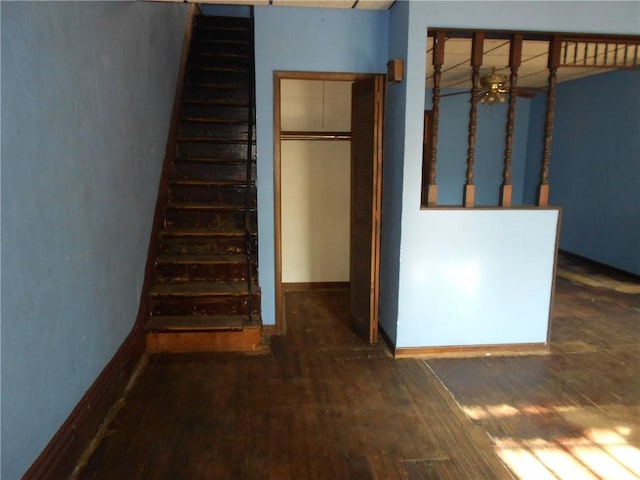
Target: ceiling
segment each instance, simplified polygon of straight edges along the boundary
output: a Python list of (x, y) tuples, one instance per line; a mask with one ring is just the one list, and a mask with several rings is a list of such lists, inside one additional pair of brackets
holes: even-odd
[[(391, 0), (183, 0), (203, 4), (278, 6), (292, 6), (296, 7), (373, 10), (389, 10), (397, 1)], [(471, 69), (470, 62), (472, 42), (470, 38), (447, 38), (445, 45), (445, 63), (442, 69), (441, 88), (460, 88), (469, 89), (471, 85)], [(522, 63), (518, 70), (518, 88), (542, 89), (546, 87), (548, 80), (548, 72), (547, 63), (549, 46), (546, 40), (523, 40)], [(604, 58), (604, 48), (589, 51), (588, 47), (576, 44), (574, 51), (567, 52), (580, 58), (589, 58), (585, 65), (577, 66), (562, 66), (558, 69), (557, 78), (558, 83), (605, 72), (616, 66), (609, 65), (613, 56), (612, 49), (622, 49), (625, 45), (607, 47), (608, 60)], [(510, 44), (508, 39), (497, 39), (485, 38), (481, 75), (489, 74), (495, 68), (496, 73), (500, 73), (510, 77), (509, 60)], [(432, 86), (432, 77), (433, 71), (431, 65), (434, 37), (427, 37), (427, 86)], [(636, 44), (635, 51), (627, 52), (636, 68), (640, 68), (640, 50)]]
[(205, 0), (195, 2), (197, 3), (206, 4), (210, 3), (219, 4), (244, 5), (263, 5), (288, 6), (318, 8), (359, 9), (378, 10), (384, 10), (390, 8), (395, 2), (391, 0), (317, 0), (313, 1), (307, 0)]
[[(562, 66), (557, 70), (557, 83), (606, 72), (621, 65), (622, 60), (626, 58), (628, 63), (640, 68), (640, 50), (637, 46), (608, 42), (585, 42), (563, 42), (562, 57), (567, 59), (564, 63), (574, 63), (580, 66)], [(471, 38), (447, 38), (445, 44), (444, 63), (442, 67), (441, 88), (470, 88), (472, 71), (470, 63), (471, 59), (472, 43)], [(547, 67), (549, 44), (547, 40), (524, 40), (522, 50), (522, 63), (518, 70), (518, 87), (543, 88), (547, 85), (549, 72)], [(495, 72), (509, 77), (510, 73), (509, 63), (510, 39), (494, 39), (486, 38), (484, 42), (481, 75), (489, 74), (495, 67)], [(433, 86), (432, 76), (433, 70), (432, 65), (434, 37), (428, 37), (427, 48), (427, 86)], [(599, 43), (597, 49), (595, 43)]]

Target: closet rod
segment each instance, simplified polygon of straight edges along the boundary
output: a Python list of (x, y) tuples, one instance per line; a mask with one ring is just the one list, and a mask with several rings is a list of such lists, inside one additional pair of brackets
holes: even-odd
[(351, 132), (332, 132), (310, 131), (282, 131), (280, 136), (281, 140), (331, 140), (346, 141), (351, 140)]

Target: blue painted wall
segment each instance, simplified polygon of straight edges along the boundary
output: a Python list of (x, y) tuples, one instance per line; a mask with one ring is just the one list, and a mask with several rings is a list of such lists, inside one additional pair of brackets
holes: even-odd
[(2, 93), (2, 231), (2, 342), (2, 479), (18, 479), (33, 462), (128, 335), (136, 317), (161, 166), (167, 136), (188, 9), (188, 5), (138, 2), (1, 2)]
[[(380, 326), (391, 342), (395, 343), (397, 334), (397, 321), (401, 234), (403, 166), (404, 160), (407, 82), (387, 83), (386, 88), (384, 128), (383, 177), (383, 190), (381, 225), (380, 286), (379, 317)], [(409, 38), (409, 2), (400, 2), (391, 10), (389, 18), (389, 39), (388, 54), (389, 58), (402, 58), (406, 63)]]
[[(438, 205), (463, 205), (463, 188), (466, 178), (466, 163), (468, 144), (468, 121), (470, 105), (470, 94), (466, 90), (463, 94), (443, 97), (440, 102), (437, 166)], [(489, 106), (478, 104), (474, 170), (474, 180), (476, 187), (476, 206), (495, 206), (499, 204), (499, 191), (502, 179), (508, 103)], [(523, 197), (527, 151), (527, 140), (529, 129), (529, 118), (530, 100), (520, 97), (517, 99), (512, 158), (512, 167), (513, 205), (523, 205)], [(425, 109), (432, 109), (432, 90), (427, 88), (425, 102)], [(460, 92), (444, 88), (441, 93), (445, 95)]]
[(274, 71), (297, 71), (382, 73), (386, 72), (388, 29), (388, 11), (367, 11), (270, 7), (255, 7), (255, 28), (257, 143), (258, 156), (257, 171), (259, 238), (259, 272), (262, 291), (262, 317), (265, 324), (275, 324), (275, 282), (274, 227), (273, 93)]
[[(425, 232), (418, 226), (422, 153), (422, 114), (425, 102), (424, 90), (426, 30), (428, 26), (438, 27), (481, 28), (623, 33), (637, 33), (640, 8), (636, 2), (616, 2), (616, 8), (596, 2), (465, 2), (397, 2), (391, 12), (338, 11), (269, 7), (255, 7), (257, 100), (258, 188), (260, 240), (260, 279), (263, 295), (263, 320), (267, 325), (275, 322), (274, 260), (273, 161), (273, 71), (278, 70), (382, 73), (389, 58), (405, 55), (407, 83), (388, 88), (386, 120), (393, 122), (386, 125), (385, 143), (386, 162), (382, 241), (383, 257), (381, 267), (383, 271), (382, 288), (381, 321), (386, 327), (405, 311), (410, 312), (416, 308), (402, 286), (402, 264), (416, 261), (405, 242), (418, 244)], [(516, 188), (516, 199), (521, 195)], [(397, 215), (403, 216), (398, 224)]]
[(611, 72), (560, 84), (558, 88), (550, 168), (550, 203), (563, 207), (563, 229), (559, 248), (640, 275), (640, 70)]
[[(527, 318), (526, 336), (517, 338), (507, 332), (483, 339), (474, 334), (474, 325), (490, 325), (494, 314), (507, 315), (513, 303), (505, 304), (502, 299), (483, 298), (483, 310), (476, 312), (476, 318), (457, 316), (452, 309), (447, 312), (429, 311), (423, 300), (434, 291), (429, 289), (429, 277), (437, 269), (446, 270), (446, 263), (460, 262), (459, 256), (428, 254), (428, 245), (443, 245), (438, 239), (457, 238), (466, 235), (471, 245), (476, 234), (482, 235), (482, 243), (488, 247), (474, 252), (476, 264), (482, 267), (478, 275), (489, 282), (482, 286), (488, 290), (510, 288), (520, 280), (526, 280), (527, 268), (514, 277), (492, 246), (500, 245), (516, 223), (525, 221), (528, 215), (540, 215), (546, 233), (539, 248), (522, 250), (521, 257), (510, 257), (521, 266), (535, 258), (534, 263), (545, 267), (536, 273), (533, 287), (539, 292), (538, 299), (550, 298), (552, 277), (549, 268), (553, 261), (554, 233), (558, 219), (548, 212), (504, 210), (489, 215), (480, 210), (449, 215), (445, 223), (441, 223), (436, 211), (422, 211), (418, 209), (421, 187), (421, 180), (425, 64), (424, 59), (424, 34), (428, 27), (445, 27), (627, 33), (637, 33), (640, 4), (616, 2), (616, 8), (593, 2), (410, 2), (408, 23), (409, 39), (407, 49), (407, 86), (405, 118), (399, 277), (396, 346), (402, 347), (446, 345), (450, 340), (460, 344), (473, 344), (487, 339), (493, 343), (536, 342), (541, 339), (539, 326), (546, 328), (547, 314), (542, 310), (533, 318)], [(439, 291), (438, 298), (439, 305), (454, 306), (460, 301), (459, 292), (453, 286), (447, 292)], [(504, 272), (511, 281), (509, 286), (500, 279), (499, 272)], [(451, 322), (455, 325), (456, 337), (450, 336)], [(527, 310), (529, 304), (518, 307)], [(519, 230), (518, 236), (527, 230)]]

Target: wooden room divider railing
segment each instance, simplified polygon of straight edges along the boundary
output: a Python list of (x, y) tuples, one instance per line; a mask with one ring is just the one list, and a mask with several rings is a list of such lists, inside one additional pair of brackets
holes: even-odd
[(523, 61), (523, 43), (529, 40), (548, 43), (546, 68), (548, 72), (546, 85), (543, 89), (546, 93), (546, 106), (539, 178), (536, 199), (536, 207), (547, 207), (549, 203), (549, 170), (559, 67), (585, 67), (598, 70), (640, 68), (640, 36), (603, 36), (551, 33), (534, 33), (494, 31), (467, 31), (451, 29), (429, 29), (429, 36), (434, 40), (431, 52), (432, 110), (428, 113), (429, 125), (425, 125), (425, 148), (423, 166), (422, 207), (434, 207), (438, 205), (437, 162), (441, 92), (446, 41), (451, 38), (465, 38), (470, 40), (470, 47), (468, 64), (471, 68), (470, 106), (469, 111), (466, 166), (462, 205), (468, 208), (475, 207), (475, 187), (474, 178), (476, 137), (478, 118), (478, 104), (482, 93), (480, 72), (485, 54), (485, 39), (500, 39), (509, 41), (508, 67), (509, 71), (508, 102), (502, 179), (499, 195), (499, 207), (512, 207), (512, 164), (517, 95), (527, 93), (518, 86), (520, 68)]

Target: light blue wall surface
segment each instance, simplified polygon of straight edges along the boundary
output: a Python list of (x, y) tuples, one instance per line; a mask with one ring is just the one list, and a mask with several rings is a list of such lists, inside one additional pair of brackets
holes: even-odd
[(550, 169), (550, 203), (563, 207), (563, 229), (559, 248), (640, 275), (640, 70), (611, 72), (560, 84), (558, 88)]
[[(437, 165), (438, 205), (463, 205), (463, 188), (466, 178), (466, 163), (468, 144), (468, 121), (470, 105), (470, 95), (468, 91), (460, 92), (442, 88), (441, 94), (462, 93), (443, 97), (440, 102)], [(474, 181), (476, 188), (476, 206), (495, 206), (499, 204), (499, 191), (502, 180), (508, 103), (489, 106), (478, 104), (474, 170)], [(517, 99), (513, 142), (511, 178), (513, 188), (512, 205), (522, 205), (525, 177), (530, 100), (520, 97)], [(432, 109), (432, 89), (426, 89), (425, 109)]]
[(416, 229), (424, 232), (423, 236), (403, 235), (403, 256), (412, 260), (402, 263), (401, 276), (406, 282), (402, 284), (401, 299), (405, 299), (399, 312), (397, 346), (402, 348), (471, 345), (485, 345), (531, 343), (546, 343), (550, 303), (558, 217), (558, 210), (482, 209), (461, 209), (451, 210), (431, 209), (423, 211), (414, 220)]
[[(258, 144), (258, 187), (260, 242), (260, 280), (263, 296), (263, 319), (266, 324), (274, 324), (275, 314), (273, 216), (273, 70), (364, 72), (384, 72), (387, 59), (406, 54), (406, 83), (388, 88), (387, 96), (385, 146), (385, 173), (382, 244), (383, 254), (381, 288), (381, 323), (393, 338), (395, 316), (401, 323), (404, 314), (412, 315), (420, 307), (411, 297), (410, 276), (402, 273), (403, 266), (416, 261), (409, 244), (418, 244), (430, 230), (430, 225), (421, 222), (420, 202), (423, 122), (426, 30), (428, 26), (437, 27), (520, 29), (524, 30), (617, 33), (637, 33), (640, 16), (640, 5), (634, 2), (459, 2), (397, 2), (391, 12), (374, 12), (310, 10), (258, 6), (255, 11)], [(394, 266), (399, 251), (400, 263)], [(516, 200), (521, 195), (516, 188)], [(401, 215), (400, 225), (395, 216)]]
[(188, 5), (136, 2), (2, 2), (2, 134), (2, 475), (3, 480), (18, 479), (33, 462), (128, 335), (136, 317), (160, 172), (171, 114), (182, 43), (188, 12)]
[[(401, 231), (403, 178), (407, 82), (387, 83), (385, 103), (383, 168), (383, 194), (381, 224), (380, 287), (379, 316), (380, 326), (391, 342), (395, 343), (397, 334), (397, 321)], [(389, 58), (400, 58), (406, 61), (407, 55), (409, 24), (409, 2), (400, 2), (391, 10), (389, 18), (389, 39), (388, 54)]]
[[(408, 85), (404, 153), (403, 190), (396, 346), (402, 348), (416, 346), (442, 346), (454, 341), (458, 344), (538, 342), (541, 337), (539, 327), (547, 327), (549, 304), (533, 318), (527, 318), (527, 335), (516, 338), (507, 331), (497, 330), (491, 338), (479, 336), (475, 325), (492, 325), (492, 314), (503, 315), (506, 310), (501, 298), (488, 297), (474, 317), (457, 317), (456, 336), (451, 336), (447, 318), (440, 316), (436, 307), (431, 312), (422, 300), (429, 292), (429, 277), (435, 271), (441, 271), (459, 257), (454, 253), (446, 254), (446, 248), (430, 256), (424, 252), (428, 246), (443, 245), (441, 238), (468, 238), (469, 248), (479, 234), (484, 246), (497, 246), (507, 238), (514, 227), (518, 235), (528, 232), (522, 220), (537, 212), (503, 210), (489, 216), (481, 210), (466, 212), (462, 215), (450, 214), (451, 221), (445, 225), (438, 223), (438, 212), (419, 210), (422, 154), (424, 83), (418, 83), (418, 76), (425, 76), (424, 61), (417, 58), (419, 46), (424, 53), (422, 32), (431, 27), (483, 28), (588, 32), (637, 33), (640, 5), (635, 3), (616, 3), (616, 8), (593, 2), (411, 2), (409, 12), (409, 39), (408, 57), (411, 58), (412, 46), (416, 45), (416, 70), (408, 60), (407, 81), (415, 83)], [(490, 291), (504, 286), (498, 279), (501, 272), (514, 281), (508, 287), (513, 289), (517, 280), (528, 286), (526, 270), (510, 277), (513, 273), (493, 248), (485, 248), (476, 252), (479, 256), (474, 261), (481, 266), (479, 277), (488, 281), (484, 286)], [(540, 241), (545, 243), (538, 249), (523, 248), (518, 264), (525, 260), (533, 265), (550, 265), (553, 260), (555, 232), (541, 229)], [(460, 300), (458, 289), (438, 290), (440, 305), (456, 305)], [(548, 298), (551, 291), (551, 278), (540, 271), (535, 285), (529, 285)], [(540, 227), (556, 229), (555, 219), (548, 217)], [(534, 307), (532, 298), (518, 307), (523, 310)]]
[(274, 7), (255, 7), (256, 106), (257, 122), (257, 170), (259, 238), (259, 273), (262, 292), (262, 319), (265, 324), (275, 324), (275, 281), (274, 226), (273, 100), (274, 71), (302, 71), (364, 73), (384, 73), (386, 69), (387, 53), (388, 12)]

